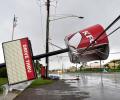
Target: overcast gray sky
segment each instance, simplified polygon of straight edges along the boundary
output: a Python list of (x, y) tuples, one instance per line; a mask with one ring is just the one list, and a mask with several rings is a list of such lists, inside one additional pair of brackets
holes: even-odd
[[(64, 38), (67, 34), (75, 32), (96, 24), (101, 24), (105, 29), (119, 14), (120, 16), (120, 0), (52, 0), (51, 5), (51, 18), (57, 18), (54, 16), (61, 17), (64, 15), (68, 15), (72, 14), (85, 17), (84, 19), (70, 18), (68, 18), (50, 22), (50, 42), (51, 42), (63, 48), (65, 48)], [(14, 13), (18, 19), (17, 25), (18, 24), (15, 29), (14, 39), (22, 38), (24, 37), (28, 37), (31, 41), (34, 55), (41, 54), (45, 52), (45, 32), (46, 10), (45, 1), (47, 0), (1, 0), (0, 7), (0, 58), (0, 62), (4, 62), (4, 60), (2, 48), (2, 42), (10, 41), (12, 37), (12, 25)], [(109, 37), (110, 48), (110, 52), (119, 52), (120, 50), (120, 45), (119, 47), (120, 39), (120, 30), (119, 30)], [(59, 57), (57, 56), (53, 56), (55, 57), (50, 57), (50, 61), (51, 61), (50, 65), (51, 70), (53, 68), (59, 68), (62, 64), (60, 59), (56, 59)], [(65, 67), (70, 66), (70, 63), (68, 57), (64, 57), (63, 59), (64, 63), (63, 63)], [(120, 26), (120, 21), (119, 21), (106, 33), (108, 34), (114, 29)], [(119, 54), (115, 55), (110, 55), (107, 61), (111, 59), (116, 59), (120, 58)], [(50, 46), (50, 51), (57, 50), (58, 50), (56, 47)], [(44, 58), (41, 62), (44, 64)], [(62, 56), (67, 55), (67, 52), (66, 54), (62, 54)]]

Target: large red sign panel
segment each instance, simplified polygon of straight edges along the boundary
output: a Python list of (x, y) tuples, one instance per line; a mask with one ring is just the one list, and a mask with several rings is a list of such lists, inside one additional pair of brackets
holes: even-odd
[(32, 55), (30, 45), (30, 40), (29, 42), (28, 38), (25, 38), (21, 39), (8, 42), (3, 43), (3, 47), (5, 59), (7, 71), (9, 84), (14, 84), (25, 81), (34, 79), (36, 77), (35, 74), (34, 68), (32, 60)]
[[(65, 41), (67, 46), (69, 49), (69, 51), (70, 61), (74, 63), (86, 62), (96, 60), (104, 60), (108, 58), (109, 52), (109, 44), (107, 34), (105, 33), (99, 38), (96, 40), (97, 37), (103, 32), (104, 32), (104, 30), (102, 26), (98, 24), (93, 26), (92, 26), (80, 31), (76, 33), (71, 34), (65, 37)], [(94, 44), (91, 43), (95, 42), (94, 43)], [(87, 50), (84, 49), (88, 48), (87, 49)], [(93, 45), (90, 45), (91, 44)]]

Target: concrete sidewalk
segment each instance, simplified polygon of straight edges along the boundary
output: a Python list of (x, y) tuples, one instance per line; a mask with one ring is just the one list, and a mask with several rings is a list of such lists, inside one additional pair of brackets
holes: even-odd
[(19, 94), (10, 92), (6, 95), (8, 96), (4, 96), (1, 94), (0, 96), (0, 100), (12, 100)]
[(52, 84), (41, 86), (37, 88), (29, 88), (24, 91), (13, 100), (82, 100), (89, 97), (89, 93), (85, 92), (81, 92), (76, 89), (77, 88), (71, 87), (62, 80), (58, 80), (60, 81), (57, 81)]

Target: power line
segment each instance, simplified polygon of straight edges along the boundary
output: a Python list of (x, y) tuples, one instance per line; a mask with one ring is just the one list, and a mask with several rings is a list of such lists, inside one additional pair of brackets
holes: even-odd
[[(55, 11), (54, 14), (56, 17), (56, 13), (57, 5), (58, 1), (57, 0), (54, 0), (50, 2), (56, 2), (55, 6), (55, 10), (54, 8)], [(50, 27), (51, 30), (54, 30), (55, 23), (53, 23)], [(49, 40), (52, 40), (54, 38), (52, 36), (54, 35), (50, 34)], [(51, 15), (50, 16), (51, 18)]]
[(108, 34), (107, 36), (103, 37), (104, 38), (108, 37), (118, 30), (119, 28), (120, 30), (120, 26), (118, 27)]
[(48, 43), (51, 44), (51, 45), (56, 47), (60, 49), (64, 49), (50, 42)]
[[(54, 50), (55, 52), (54, 47), (60, 48), (59, 47), (51, 43), (51, 45), (53, 49), (53, 52)], [(56, 57), (59, 64), (60, 61), (58, 55), (56, 55)], [(50, 42), (49, 41), (49, 43), (50, 43)]]
[[(40, 12), (40, 18), (41, 30), (42, 35), (41, 33), (41, 35), (42, 39), (41, 37), (42, 41), (44, 41), (43, 34), (44, 33), (43, 28), (43, 21), (42, 10), (41, 6), (42, 8), (42, 1), (45, 3), (45, 0), (43, 1), (44, 0), (36, 0), (36, 2), (39, 8)], [(42, 43), (43, 45), (44, 50), (45, 49), (45, 45), (46, 44)], [(38, 4), (38, 2), (39, 2), (39, 3)]]
[[(54, 0), (52, 1), (52, 0), (50, 2), (55, 2), (55, 6), (54, 5), (55, 9), (54, 10), (55, 10), (54, 14), (56, 17), (57, 3), (59, 2), (57, 0)], [(59, 49), (64, 49), (50, 42), (48, 43), (51, 44), (52, 47), (54, 51), (54, 47), (60, 48)], [(51, 28), (51, 30), (54, 30), (54, 25), (56, 24), (54, 23), (51, 26), (50, 28)], [(53, 40), (52, 36), (54, 35), (50, 34), (49, 40)], [(58, 63), (60, 62), (58, 55), (56, 55), (56, 58), (57, 58)], [(53, 5), (51, 5), (52, 7)], [(53, 47), (53, 46), (55, 46)], [(51, 17), (51, 16), (50, 16)]]

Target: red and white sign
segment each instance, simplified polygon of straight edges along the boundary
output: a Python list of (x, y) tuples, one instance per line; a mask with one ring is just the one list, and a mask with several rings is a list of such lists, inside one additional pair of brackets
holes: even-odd
[(25, 38), (21, 39), (8, 42), (3, 43), (3, 47), (5, 59), (7, 71), (9, 84), (14, 84), (25, 81), (35, 79), (36, 75), (35, 77), (34, 67), (33, 69), (32, 55), (30, 45), (28, 38)]
[(98, 24), (96, 25), (95, 25), (80, 31), (76, 33), (71, 34), (65, 37), (65, 41), (68, 48), (70, 49), (69, 53), (70, 59), (70, 61), (74, 63), (85, 62), (95, 60), (101, 60), (99, 59), (103, 60), (107, 59), (107, 58), (109, 54), (109, 43), (108, 38), (106, 33), (105, 33), (98, 39), (97, 39), (93, 45), (91, 45), (87, 51), (81, 54), (81, 52), (83, 52), (90, 44), (94, 42), (94, 41), (104, 30), (102, 26)]
[[(80, 31), (80, 33), (82, 37), (80, 44), (79, 43), (78, 48), (85, 48), (91, 44), (89, 43), (92, 43), (104, 30), (102, 26), (98, 24), (93, 26)], [(108, 40), (107, 35), (105, 32), (97, 41), (96, 40), (94, 46), (106, 44), (108, 44)]]
[(24, 60), (25, 68), (26, 68), (27, 78), (29, 80), (34, 78), (35, 76), (33, 68), (32, 60), (31, 51), (30, 53), (29, 43), (28, 39), (21, 39), (20, 42), (21, 42), (22, 52)]

